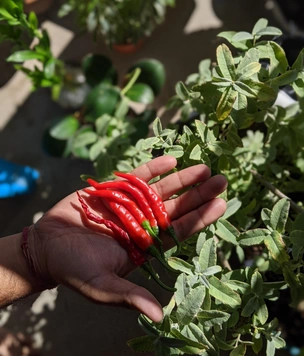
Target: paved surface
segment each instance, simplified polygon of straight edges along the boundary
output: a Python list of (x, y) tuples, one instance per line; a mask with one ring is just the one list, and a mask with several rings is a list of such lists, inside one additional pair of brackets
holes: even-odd
[[(89, 52), (98, 52), (109, 56), (120, 73), (124, 72), (138, 58), (153, 57), (162, 61), (167, 69), (167, 79), (165, 87), (155, 104), (160, 109), (174, 93), (175, 82), (183, 80), (190, 74), (197, 71), (197, 67), (201, 59), (213, 58), (218, 41), (216, 34), (224, 30), (250, 30), (255, 22), (261, 17), (272, 19), (272, 13), (266, 9), (264, 0), (197, 0), (177, 1), (177, 7), (168, 11), (166, 22), (158, 28), (146, 42), (141, 51), (133, 55), (124, 56), (113, 53), (101, 42), (94, 43), (89, 35), (78, 35), (72, 16), (60, 20), (55, 16), (59, 7), (55, 4), (40, 20), (50, 31), (55, 53), (65, 60), (80, 59)], [(41, 180), (35, 193), (29, 196), (0, 200), (0, 237), (21, 231), (22, 227), (31, 224), (34, 218), (47, 210), (67, 194), (83, 186), (79, 178), (79, 174), (92, 172), (92, 166), (90, 162), (73, 159), (58, 159), (47, 156), (43, 151), (41, 145), (41, 137), (48, 122), (54, 118), (64, 114), (64, 110), (51, 101), (48, 90), (31, 93), (29, 83), (21, 74), (15, 75), (11, 65), (4, 62), (11, 48), (7, 44), (0, 47), (0, 141), (0, 156), (14, 162), (33, 166), (41, 172)], [(94, 305), (75, 293), (60, 287), (57, 291), (42, 294), (37, 301), (35, 296), (0, 313), (0, 325), (5, 325), (13, 330), (27, 332), (34, 335), (38, 345), (42, 345), (44, 355), (68, 356), (97, 355), (113, 356), (134, 354), (126, 345), (126, 340), (142, 334), (137, 322), (137, 316), (135, 312), (119, 308)], [(152, 282), (148, 282), (137, 272), (131, 275), (130, 279), (149, 288), (165, 306), (171, 295), (162, 290)]]

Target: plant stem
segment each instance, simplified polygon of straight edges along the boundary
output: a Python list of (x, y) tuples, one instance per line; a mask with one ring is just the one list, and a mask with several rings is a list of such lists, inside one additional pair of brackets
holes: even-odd
[(131, 78), (128, 82), (126, 86), (121, 90), (121, 95), (125, 95), (130, 88), (131, 90), (131, 88), (134, 84), (138, 78), (141, 72), (141, 70), (140, 68), (136, 68)]
[(290, 201), (290, 205), (292, 209), (296, 212), (300, 214), (304, 212), (304, 209), (302, 208), (298, 205), (291, 199), (265, 179), (262, 175), (255, 170), (250, 170), (250, 171), (255, 178), (263, 185), (267, 188), (274, 194), (280, 198), (286, 198)]
[[(232, 270), (231, 266), (229, 262), (226, 258), (223, 252), (220, 248), (217, 248), (217, 254), (219, 259), (222, 266), (222, 267), (226, 268), (230, 271)], [(214, 239), (216, 244), (220, 243), (219, 242), (219, 239), (214, 234)]]

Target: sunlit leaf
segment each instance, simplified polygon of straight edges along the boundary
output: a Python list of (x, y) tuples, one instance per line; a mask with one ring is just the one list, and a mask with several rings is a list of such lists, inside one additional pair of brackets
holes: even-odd
[(286, 246), (280, 234), (276, 231), (272, 231), (271, 235), (267, 236), (264, 240), (264, 242), (272, 258), (281, 264), (288, 262), (289, 258), (289, 256), (287, 252)]
[(220, 280), (214, 276), (213, 276), (209, 278), (210, 287), (209, 292), (213, 297), (221, 301), (222, 303), (234, 308), (238, 307), (241, 303), (241, 299), (238, 293), (237, 293)]
[(182, 325), (186, 325), (190, 323), (197, 314), (203, 302), (205, 295), (205, 286), (198, 286), (190, 291), (185, 297), (184, 299), (179, 305), (176, 312), (176, 316), (178, 320)]

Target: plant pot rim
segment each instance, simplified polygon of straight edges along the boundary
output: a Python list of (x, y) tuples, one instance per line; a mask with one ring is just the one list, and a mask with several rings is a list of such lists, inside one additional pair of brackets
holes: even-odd
[(111, 46), (114, 51), (120, 53), (127, 54), (131, 54), (136, 52), (143, 46), (144, 42), (144, 40), (143, 39), (139, 39), (136, 43), (120, 44), (114, 44)]

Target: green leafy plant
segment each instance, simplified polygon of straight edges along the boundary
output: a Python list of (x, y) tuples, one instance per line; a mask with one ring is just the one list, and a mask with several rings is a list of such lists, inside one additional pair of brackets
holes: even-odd
[[(177, 169), (203, 163), (209, 166), (213, 174), (225, 174), (229, 183), (228, 191), (223, 196), (227, 201), (227, 211), (222, 218), (185, 242), (179, 257), (173, 257), (173, 250), (167, 252), (169, 264), (180, 272), (175, 284), (176, 291), (164, 311), (164, 319), (159, 325), (140, 315), (139, 322), (147, 335), (130, 340), (128, 344), (136, 351), (155, 351), (156, 355), (220, 355), (241, 356), (250, 352), (271, 356), (286, 344), (280, 334), (281, 322), (268, 309), (280, 303), (281, 293), (288, 291), (290, 308), (297, 308), (304, 299), (303, 264), (304, 241), (303, 208), (303, 97), (304, 49), (294, 63), (288, 63), (284, 50), (272, 37), (282, 35), (279, 29), (269, 26), (266, 19), (259, 19), (251, 32), (223, 32), (218, 35), (227, 42), (219, 45), (216, 51), (216, 64), (207, 59), (200, 63), (198, 73), (191, 74), (186, 81), (177, 83), (176, 94), (168, 103), (168, 109), (178, 108), (181, 120), (163, 129), (160, 119), (156, 119), (153, 124), (154, 136), (139, 141), (142, 149), (151, 155), (162, 154), (176, 156), (178, 163)], [(287, 85), (293, 89), (295, 97), (294, 103), (284, 108), (277, 99), (283, 88)]]
[[(163, 65), (155, 59), (145, 59), (135, 63), (124, 77), (124, 87), (120, 88), (115, 82), (117, 81), (117, 74), (111, 63), (106, 57), (99, 55), (87, 55), (83, 61), (83, 70), (85, 74), (87, 83), (91, 83), (91, 89), (79, 111), (54, 121), (44, 134), (44, 147), (49, 154), (56, 156), (67, 157), (71, 155), (78, 158), (91, 160), (95, 166), (96, 180), (103, 180), (112, 176), (113, 170), (129, 171), (146, 161), (150, 158), (150, 154), (143, 151), (139, 140), (147, 137), (149, 130), (149, 124), (155, 119), (156, 111), (151, 107), (155, 97), (160, 91), (165, 81), (165, 71)], [(131, 106), (135, 103), (140, 103), (143, 109), (135, 111)], [(103, 64), (103, 70), (100, 70), (100, 64)]]
[(156, 26), (164, 21), (167, 6), (174, 6), (176, 0), (155, 0), (151, 1), (131, 0), (126, 0), (122, 1), (118, 0), (111, 1), (107, 0), (95, 0), (87, 2), (76, 0), (69, 0), (64, 3), (59, 12), (59, 16), (63, 16), (73, 11), (76, 15), (77, 21), (81, 26), (89, 31), (94, 33), (96, 37), (101, 35), (108, 45), (137, 43), (142, 37), (150, 36)]
[[(53, 56), (50, 47), (50, 40), (47, 31), (39, 29), (39, 25), (37, 17), (33, 11), (26, 15), (23, 10), (23, 1), (19, 0), (2, 0), (0, 4), (0, 43), (5, 40), (14, 43), (13, 52), (7, 59), (8, 62), (16, 63), (15, 68), (25, 73), (32, 82), (33, 90), (43, 87), (50, 87), (52, 90), (52, 95), (54, 99), (58, 98), (62, 86), (65, 78), (64, 63)], [(22, 64), (29, 60), (36, 60), (36, 65), (32, 68), (27, 67)]]

